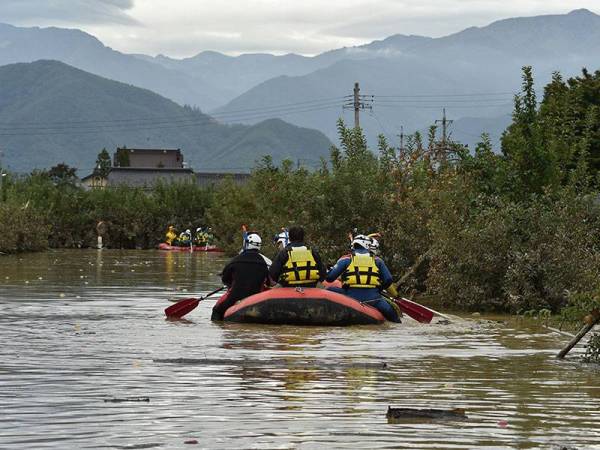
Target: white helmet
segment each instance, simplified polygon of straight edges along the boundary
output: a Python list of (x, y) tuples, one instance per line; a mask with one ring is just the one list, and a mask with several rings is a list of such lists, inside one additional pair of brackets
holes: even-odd
[(379, 252), (379, 242), (377, 239), (373, 238), (371, 238), (371, 242), (372, 241), (369, 249), (373, 254), (377, 255)]
[(352, 241), (351, 246), (352, 248), (356, 248), (356, 246), (362, 247), (363, 249), (370, 250), (371, 248), (372, 243), (373, 239), (367, 236), (363, 235), (356, 235)]
[(201, 226), (200, 228), (199, 226), (196, 230), (196, 232), (201, 232), (202, 230)]
[(260, 250), (262, 244), (262, 240), (258, 234), (256, 233), (251, 233), (247, 235), (246, 240), (246, 249), (255, 249)]
[(289, 242), (289, 239), (287, 231), (282, 231), (282, 232), (276, 235), (274, 240), (276, 245), (279, 246), (281, 243), (282, 248), (287, 246)]
[(189, 229), (188, 229), (184, 232), (187, 234), (191, 234), (191, 230)]

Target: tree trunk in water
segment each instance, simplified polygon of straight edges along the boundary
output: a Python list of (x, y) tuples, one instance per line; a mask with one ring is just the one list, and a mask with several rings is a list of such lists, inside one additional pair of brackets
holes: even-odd
[(572, 348), (600, 321), (600, 315), (594, 314), (590, 323), (586, 324), (568, 344), (557, 354), (557, 358), (563, 359)]

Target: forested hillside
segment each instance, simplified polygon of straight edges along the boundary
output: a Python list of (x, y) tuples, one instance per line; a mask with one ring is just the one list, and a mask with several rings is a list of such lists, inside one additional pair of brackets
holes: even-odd
[(276, 160), (283, 158), (315, 158), (327, 155), (330, 142), (321, 132), (299, 128), (278, 120), (271, 120), (251, 126), (243, 125), (223, 125), (199, 111), (183, 107), (150, 91), (99, 77), (55, 61), (39, 61), (34, 63), (0, 66), (0, 146), (4, 153), (4, 163), (14, 170), (23, 171), (50, 166), (63, 161), (80, 169), (80, 176), (92, 169), (97, 154), (102, 148), (113, 149), (117, 146), (182, 148), (187, 161), (198, 170), (209, 168), (247, 171), (262, 155), (273, 154)]

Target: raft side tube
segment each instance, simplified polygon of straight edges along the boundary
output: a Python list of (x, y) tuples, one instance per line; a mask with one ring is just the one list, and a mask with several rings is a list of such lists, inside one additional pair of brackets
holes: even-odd
[(327, 326), (338, 326), (382, 324), (385, 320), (382, 314), (376, 309), (341, 294), (317, 288), (277, 288), (250, 296), (228, 309), (224, 316), (224, 320), (231, 322), (249, 323)]

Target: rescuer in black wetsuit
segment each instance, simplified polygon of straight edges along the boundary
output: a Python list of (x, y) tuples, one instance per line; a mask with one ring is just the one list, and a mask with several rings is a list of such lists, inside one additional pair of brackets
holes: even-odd
[(216, 321), (222, 320), (227, 309), (240, 300), (257, 293), (263, 291), (263, 286), (269, 283), (269, 268), (272, 262), (260, 252), (262, 241), (260, 237), (257, 233), (249, 233), (246, 237), (244, 244), (244, 248), (241, 253), (232, 259), (224, 268), (222, 274), (222, 282), (229, 287), (228, 293), (223, 301), (218, 301), (213, 308), (212, 313), (211, 320)]

